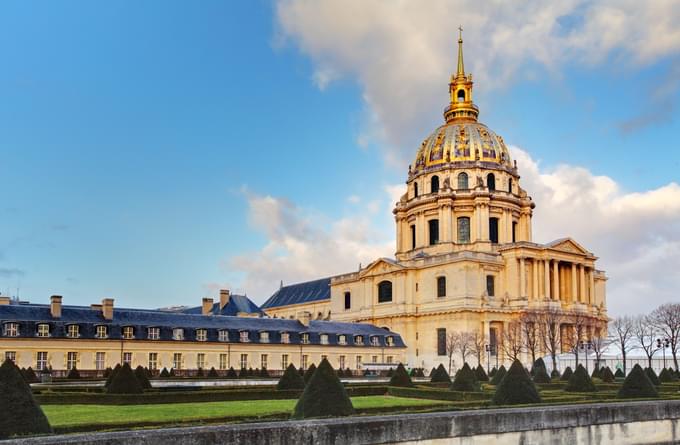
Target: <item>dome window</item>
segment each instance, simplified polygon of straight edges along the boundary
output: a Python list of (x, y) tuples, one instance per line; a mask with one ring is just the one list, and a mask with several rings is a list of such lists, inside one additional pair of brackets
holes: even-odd
[(465, 92), (463, 89), (459, 89), (457, 93), (457, 98), (458, 102), (464, 102), (465, 100)]
[(438, 244), (439, 240), (439, 223), (438, 219), (432, 219), (428, 221), (429, 235), (429, 243), (430, 245), (434, 245)]
[(466, 190), (469, 188), (468, 181), (468, 176), (466, 173), (462, 172), (458, 174), (458, 187), (456, 187), (460, 190)]
[(490, 241), (496, 245), (499, 241), (499, 229), (498, 231), (499, 225), (499, 219), (495, 217), (491, 217), (490, 219), (489, 217), (489, 233)]
[(431, 179), (431, 193), (438, 193), (439, 189), (439, 177), (435, 175)]
[(458, 243), (470, 243), (470, 217), (458, 217), (457, 221)]
[(508, 181), (508, 192), (511, 193), (513, 192), (513, 183), (512, 178), (509, 178)]
[(496, 185), (495, 176), (493, 173), (489, 173), (487, 177), (487, 186), (490, 192), (491, 191), (495, 191), (496, 189)]
[(417, 182), (414, 182), (414, 197), (418, 197), (418, 186)]

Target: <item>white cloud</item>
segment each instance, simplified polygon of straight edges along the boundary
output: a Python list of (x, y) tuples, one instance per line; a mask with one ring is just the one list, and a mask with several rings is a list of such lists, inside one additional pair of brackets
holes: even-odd
[[(366, 107), (366, 128), (359, 139), (365, 146), (368, 140), (381, 141), (385, 159), (400, 166), (409, 162), (420, 140), (441, 119), (439, 112), (446, 104), (447, 76), (455, 67), (455, 42), (459, 22), (465, 29), (466, 69), (482, 82), (487, 93), (517, 76), (533, 77), (538, 66), (558, 76), (563, 64), (600, 64), (613, 54), (625, 67), (652, 62), (661, 57), (680, 53), (680, 9), (676, 0), (609, 0), (515, 1), (435, 0), (423, 1), (361, 0), (279, 0), (276, 10), (281, 40), (293, 41), (316, 65), (315, 83), (322, 89), (343, 75), (356, 79), (362, 91)], [(655, 117), (647, 117), (643, 122), (631, 121), (625, 128), (634, 128)]]

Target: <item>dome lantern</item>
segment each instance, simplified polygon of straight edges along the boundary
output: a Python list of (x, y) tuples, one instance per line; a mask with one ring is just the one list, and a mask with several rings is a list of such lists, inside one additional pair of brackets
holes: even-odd
[(444, 117), (447, 123), (458, 122), (476, 122), (479, 112), (477, 107), (472, 100), (472, 91), (473, 83), (471, 74), (466, 75), (464, 68), (463, 51), (462, 27), (459, 27), (458, 52), (458, 59), (456, 76), (452, 75), (449, 85), (450, 103), (448, 107), (444, 110)]

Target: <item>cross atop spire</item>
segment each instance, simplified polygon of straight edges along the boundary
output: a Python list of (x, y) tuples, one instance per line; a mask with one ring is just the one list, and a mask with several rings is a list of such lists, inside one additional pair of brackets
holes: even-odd
[(462, 33), (463, 29), (460, 25), (458, 29), (459, 30), (458, 49), (458, 60), (456, 77), (460, 76), (465, 77), (464, 65), (463, 58), (463, 44)]

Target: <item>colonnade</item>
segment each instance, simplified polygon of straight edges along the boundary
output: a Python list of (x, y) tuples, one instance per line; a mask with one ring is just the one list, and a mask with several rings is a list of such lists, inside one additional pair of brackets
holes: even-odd
[[(547, 300), (588, 304), (593, 304), (595, 292), (594, 283), (594, 269), (586, 264), (574, 262), (563, 261), (555, 259), (546, 259), (531, 257), (519, 257), (519, 296), (531, 300)], [(531, 269), (530, 275), (527, 273), (528, 265)]]

